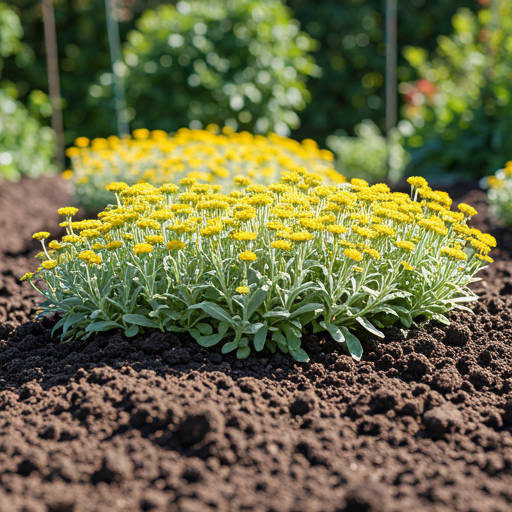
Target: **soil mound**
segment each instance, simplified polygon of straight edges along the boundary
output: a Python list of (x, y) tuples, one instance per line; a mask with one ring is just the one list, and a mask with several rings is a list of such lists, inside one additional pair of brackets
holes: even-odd
[(0, 391), (0, 512), (178, 511), (183, 512), (235, 511), (294, 512), (510, 511), (512, 504), (512, 262), (502, 253), (502, 259), (481, 273), (484, 279), (473, 286), (480, 299), (472, 314), (452, 313), (450, 327), (431, 323), (422, 330), (388, 329), (384, 342), (360, 332), (365, 353), (360, 364), (351, 360), (331, 341), (315, 335), (304, 340), (312, 362), (300, 365), (286, 355), (265, 353), (241, 361), (212, 349), (201, 349), (191, 337), (151, 332), (129, 340), (117, 332), (102, 333), (88, 340), (60, 344), (50, 336), (53, 321), (29, 322), (35, 310), (31, 288), (16, 279), (34, 265), (28, 258), (33, 247), (26, 243), (33, 231), (55, 225), (52, 214), (67, 198), (48, 200), (47, 222), (26, 233), (19, 229), (18, 251), (0, 258)]

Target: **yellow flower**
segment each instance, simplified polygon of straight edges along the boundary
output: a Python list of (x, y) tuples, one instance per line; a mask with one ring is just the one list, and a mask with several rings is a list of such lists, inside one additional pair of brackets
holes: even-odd
[(204, 228), (200, 231), (201, 236), (206, 237), (211, 237), (217, 235), (219, 235), (222, 231), (223, 227), (222, 223), (218, 223), (220, 224), (212, 224)]
[(326, 226), (327, 231), (328, 231), (333, 234), (339, 235), (345, 233), (347, 230), (347, 228), (343, 226), (333, 224)]
[(174, 194), (179, 191), (179, 187), (177, 185), (171, 184), (164, 184), (158, 189), (160, 193), (167, 195), (170, 195)]
[(458, 260), (462, 260), (463, 261), (467, 259), (467, 254), (459, 249), (451, 248), (442, 248), (440, 252), (441, 254), (445, 254), (450, 257)]
[(96, 257), (96, 253), (94, 251), (90, 250), (84, 250), (79, 253), (77, 257), (81, 260), (84, 261), (88, 261), (95, 258)]
[(363, 268), (358, 266), (355, 266), (351, 269), (355, 272), (363, 272), (364, 269)]
[(308, 232), (301, 232), (291, 233), (288, 238), (292, 241), (300, 243), (302, 242), (306, 242), (312, 240), (314, 237), (314, 235)]
[(398, 247), (405, 250), (413, 252), (416, 246), (415, 244), (409, 241), (396, 241), (395, 244)]
[(115, 182), (108, 184), (105, 188), (107, 191), (116, 193), (121, 192), (129, 188), (129, 187), (126, 183), (122, 182)]
[(41, 241), (48, 238), (50, 235), (50, 233), (48, 232), (38, 232), (33, 235), (33, 239), (35, 239)]
[(410, 264), (405, 261), (402, 261), (401, 264), (406, 270), (413, 271), (414, 269), (414, 267), (410, 265)]
[(96, 229), (86, 229), (81, 232), (81, 236), (89, 240), (91, 240), (102, 237), (101, 236), (101, 232)]
[(355, 261), (362, 261), (363, 257), (363, 254), (357, 250), (352, 248), (349, 248), (344, 250), (344, 254), (349, 258)]
[(492, 235), (484, 233), (481, 233), (476, 235), (478, 240), (487, 245), (491, 247), (496, 247), (497, 243), (495, 238)]
[(147, 243), (138, 243), (140, 244), (136, 244), (133, 248), (133, 252), (138, 255), (139, 254), (145, 254), (149, 253), (153, 250), (153, 246)]
[(481, 260), (489, 263), (493, 263), (495, 261), (492, 258), (487, 255), (484, 255), (476, 254), (476, 257)]
[(57, 261), (53, 260), (48, 260), (50, 261), (46, 261), (42, 262), (42, 267), (45, 269), (49, 270), (54, 268), (58, 265)]
[(113, 242), (109, 242), (106, 247), (108, 251), (113, 251), (122, 247), (123, 246), (123, 242), (121, 241), (111, 241)]
[(238, 232), (233, 234), (233, 238), (238, 241), (251, 241), (256, 239), (257, 237), (257, 233), (256, 233), (245, 231), (241, 232)]
[(248, 204), (252, 206), (261, 207), (269, 205), (273, 203), (274, 202), (274, 198), (269, 194), (254, 194), (247, 199), (247, 204)]
[(240, 186), (245, 187), (249, 186), (251, 183), (251, 179), (245, 176), (235, 176), (235, 177), (233, 180), (235, 184)]
[(424, 178), (420, 177), (412, 176), (414, 177), (409, 177), (407, 180), (408, 183), (414, 187), (419, 188), (426, 188), (428, 185), (428, 183)]
[(167, 243), (166, 248), (168, 250), (181, 250), (185, 249), (186, 246), (184, 242), (177, 240), (172, 240)]
[(29, 272), (25, 274), (20, 278), (21, 283), (22, 282), (27, 280), (31, 280), (34, 276), (36, 274)]
[(380, 259), (381, 257), (380, 253), (376, 250), (372, 248), (364, 248), (363, 250), (363, 254), (364, 253), (370, 254), (374, 259)]
[(378, 234), (377, 232), (371, 229), (362, 227), (360, 226), (356, 225), (352, 226), (352, 231), (363, 237), (368, 238), (373, 238), (377, 236)]
[(90, 141), (89, 140), (87, 137), (78, 137), (75, 141), (75, 146), (76, 146), (80, 148), (84, 148), (88, 146)]
[(485, 255), (489, 253), (491, 249), (489, 246), (479, 240), (471, 238), (470, 243), (474, 249), (478, 252)]
[(292, 248), (292, 244), (289, 241), (285, 240), (278, 240), (276, 241), (275, 241), (270, 244), (271, 248), (276, 249), (285, 250), (289, 250)]
[(153, 245), (163, 244), (164, 242), (164, 237), (160, 235), (147, 235), (145, 238), (147, 243)]
[(62, 237), (62, 241), (68, 243), (76, 244), (80, 242), (83, 239), (77, 235), (73, 235), (75, 234), (71, 235), (66, 235)]
[(477, 214), (477, 210), (465, 203), (458, 204), (458, 208), (465, 216), (470, 217), (471, 217)]
[(67, 216), (71, 216), (75, 215), (78, 211), (78, 208), (72, 207), (63, 207), (65, 208), (61, 208), (58, 210), (58, 214)]
[(362, 187), (364, 188), (369, 186), (368, 182), (365, 182), (367, 181), (361, 179), (353, 178), (350, 182), (351, 185), (358, 187)]
[(240, 286), (236, 288), (236, 292), (242, 294), (249, 294), (250, 291), (248, 287), (246, 286)]
[(95, 250), (99, 250), (105, 248), (105, 245), (101, 243), (96, 243), (92, 245), (92, 249)]
[(61, 250), (63, 247), (63, 245), (58, 242), (54, 240), (50, 242), (48, 246), (50, 250)]
[(249, 262), (258, 260), (256, 254), (250, 251), (245, 251), (241, 253), (238, 256), (241, 261), (247, 261)]

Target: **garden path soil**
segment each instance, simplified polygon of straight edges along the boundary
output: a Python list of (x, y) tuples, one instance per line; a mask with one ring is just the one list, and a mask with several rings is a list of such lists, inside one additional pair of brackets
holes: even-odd
[[(0, 186), (0, 512), (174, 511), (185, 512), (294, 512), (511, 511), (512, 502), (512, 262), (504, 250), (474, 287), (480, 298), (473, 314), (453, 314), (451, 327), (432, 324), (421, 330), (389, 329), (384, 343), (364, 336), (365, 359), (357, 364), (320, 336), (306, 338), (311, 363), (295, 364), (288, 356), (264, 354), (243, 361), (198, 347), (191, 338), (153, 332), (129, 341), (116, 332), (103, 333), (93, 339), (60, 344), (50, 338), (51, 321), (33, 322), (35, 294), (16, 280), (37, 263), (29, 257), (39, 248), (29, 240), (32, 232), (57, 226), (56, 209), (69, 203), (66, 188), (57, 178)], [(473, 204), (482, 200), (482, 194), (472, 193)]]

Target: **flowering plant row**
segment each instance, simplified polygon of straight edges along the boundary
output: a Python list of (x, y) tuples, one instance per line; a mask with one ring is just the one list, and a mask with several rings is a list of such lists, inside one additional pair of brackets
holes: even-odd
[(504, 168), (497, 171), (494, 175), (487, 178), (485, 184), (488, 188), (488, 199), (493, 213), (503, 224), (505, 226), (512, 227), (512, 161), (509, 161)]
[(88, 139), (82, 136), (75, 141), (76, 146), (67, 150), (67, 155), (72, 158), (73, 172), (67, 174), (72, 177), (77, 202), (91, 211), (100, 211), (111, 201), (111, 194), (105, 191), (105, 186), (114, 181), (122, 181), (132, 185), (140, 181), (147, 181), (157, 186), (170, 182), (177, 182), (184, 177), (192, 178), (205, 183), (219, 184), (228, 190), (235, 175), (246, 175), (258, 183), (269, 185), (280, 178), (282, 172), (292, 170), (298, 167), (305, 167), (333, 182), (344, 182), (345, 178), (334, 170), (334, 156), (330, 151), (319, 149), (316, 143), (309, 139), (299, 142), (273, 134), (266, 137), (259, 135), (254, 136), (248, 132), (236, 133), (231, 127), (224, 127), (223, 134), (219, 134), (217, 125), (209, 125), (207, 130), (180, 129), (174, 136), (169, 136), (165, 131), (140, 129), (133, 131), (133, 138), (120, 139), (114, 136), (104, 139)]
[(477, 279), (473, 275), (491, 260), (488, 254), (495, 242), (493, 237), (467, 226), (467, 220), (477, 211), (462, 203), (456, 212), (450, 210), (451, 200), (446, 193), (431, 190), (424, 178), (409, 178), (413, 194), (392, 193), (384, 183), (372, 186), (356, 178), (350, 184), (323, 186), (319, 176), (300, 170), (284, 174), (280, 182), (267, 186), (250, 183), (249, 177), (235, 177), (236, 189), (226, 195), (219, 193), (220, 186), (201, 184), (187, 177), (179, 185), (165, 184), (158, 188), (144, 182), (130, 187), (118, 181), (106, 186), (116, 197), (116, 204), (107, 207), (95, 220), (72, 221), (76, 208), (62, 208), (67, 234), (59, 241), (44, 242), (50, 235), (46, 231), (33, 236), (43, 242), (42, 263), (36, 273), (23, 276), (34, 284), (44, 281), (42, 312), (62, 315), (54, 330), (62, 329), (62, 340), (116, 328), (130, 337), (147, 328), (189, 333), (206, 348), (222, 342), (222, 353), (236, 351), (238, 358), (246, 358), (252, 349), (282, 350), (301, 362), (309, 359), (300, 341), (304, 332), (327, 332), (357, 360), (362, 356), (362, 347), (353, 329), (360, 326), (378, 337), (385, 337), (381, 329), (399, 321), (407, 328), (432, 318), (447, 324), (446, 312), (477, 299), (466, 285)]

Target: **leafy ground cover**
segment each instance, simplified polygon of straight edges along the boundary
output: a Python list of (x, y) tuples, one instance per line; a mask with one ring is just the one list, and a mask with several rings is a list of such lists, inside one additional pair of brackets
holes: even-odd
[[(480, 299), (473, 313), (452, 313), (450, 327), (432, 323), (423, 330), (387, 329), (385, 342), (361, 332), (365, 355), (358, 364), (322, 335), (308, 338), (310, 363), (296, 363), (289, 355), (262, 353), (240, 360), (216, 350), (198, 348), (191, 336), (157, 333), (127, 339), (121, 334), (98, 333), (87, 340), (61, 344), (49, 337), (53, 322), (33, 323), (35, 291), (17, 279), (32, 267), (32, 255), (40, 249), (37, 241), (26, 242), (32, 233), (58, 225), (56, 206), (70, 202), (67, 188), (55, 177), (3, 185), (0, 194), (0, 430), (0, 512), (137, 510), (298, 512), (399, 511), (508, 511), (512, 504), (512, 442), (512, 263), (509, 256), (512, 245), (508, 231), (494, 231), (500, 250), (491, 253), (497, 262), (481, 273), (484, 280), (471, 286)], [(480, 229), (488, 231), (484, 192), (468, 194), (463, 200), (479, 209)], [(26, 197), (34, 198), (28, 211)]]

